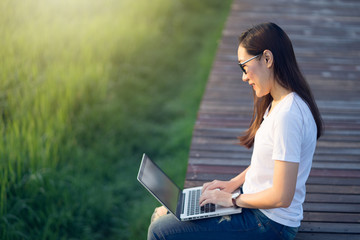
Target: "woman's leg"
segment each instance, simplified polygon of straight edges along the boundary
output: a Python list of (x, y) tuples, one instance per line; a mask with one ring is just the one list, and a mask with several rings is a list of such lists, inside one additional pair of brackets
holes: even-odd
[(267, 227), (268, 218), (261, 214), (260, 210), (243, 209), (242, 213), (225, 217), (217, 217), (200, 220), (188, 221), (183, 222), (176, 219), (172, 214), (168, 214), (159, 218), (150, 225), (148, 233), (148, 240), (169, 240), (186, 239), (190, 240), (192, 239), (201, 240), (224, 239), (228, 240), (235, 239), (239, 240), (244, 239), (264, 239), (268, 240), (275, 239), (280, 239), (278, 233), (271, 228)]

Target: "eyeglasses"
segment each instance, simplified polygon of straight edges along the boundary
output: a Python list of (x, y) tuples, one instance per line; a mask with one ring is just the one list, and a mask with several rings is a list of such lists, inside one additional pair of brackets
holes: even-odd
[(240, 67), (240, 68), (243, 72), (243, 73), (247, 74), (246, 70), (244, 68), (244, 64), (245, 64), (250, 61), (260, 56), (262, 54), (259, 54), (247, 60), (242, 63), (238, 63)]

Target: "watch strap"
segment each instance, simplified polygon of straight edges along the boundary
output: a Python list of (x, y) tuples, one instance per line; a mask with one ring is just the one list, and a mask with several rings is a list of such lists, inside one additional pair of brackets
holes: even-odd
[(241, 191), (240, 191), (237, 193), (232, 195), (232, 202), (234, 207), (237, 208), (239, 207), (236, 203), (237, 198), (241, 195)]
[(242, 194), (243, 194), (243, 191), (241, 186), (239, 189), (239, 193), (236, 197), (232, 197), (232, 201), (233, 205), (235, 208), (239, 208), (239, 207), (236, 203), (237, 198)]
[[(232, 202), (234, 207), (237, 208), (239, 208), (239, 206), (237, 206), (236, 201), (237, 198), (232, 198)], [(239, 196), (240, 196), (240, 195), (239, 194)]]

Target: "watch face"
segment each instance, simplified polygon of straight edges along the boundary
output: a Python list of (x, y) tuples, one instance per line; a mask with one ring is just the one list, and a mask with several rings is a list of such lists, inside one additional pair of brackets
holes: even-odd
[(237, 198), (240, 194), (239, 192), (235, 192), (237, 193), (233, 193), (232, 196), (233, 199)]

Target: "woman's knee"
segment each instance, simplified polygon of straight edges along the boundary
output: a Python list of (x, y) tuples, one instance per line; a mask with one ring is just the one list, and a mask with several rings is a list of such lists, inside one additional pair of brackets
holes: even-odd
[(178, 221), (176, 218), (169, 214), (166, 215), (162, 216), (161, 216), (152, 222), (151, 223), (148, 230), (148, 240), (160, 240), (165, 239), (166, 233), (169, 226), (169, 223), (173, 221)]
[(150, 225), (148, 229), (148, 238), (146, 239), (151, 240), (157, 240), (162, 239), (159, 236), (160, 231), (159, 230), (158, 222), (159, 218), (157, 221), (153, 221)]

